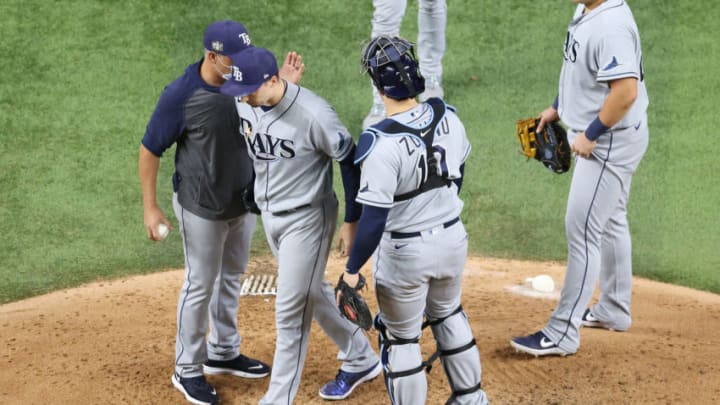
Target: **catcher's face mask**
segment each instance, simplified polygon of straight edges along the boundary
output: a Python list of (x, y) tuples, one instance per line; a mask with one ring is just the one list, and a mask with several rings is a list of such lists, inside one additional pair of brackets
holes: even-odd
[(361, 64), (363, 71), (370, 75), (375, 85), (382, 93), (391, 98), (400, 100), (414, 97), (425, 90), (425, 81), (419, 70), (412, 43), (400, 37), (379, 36), (370, 41), (364, 48), (362, 52)]

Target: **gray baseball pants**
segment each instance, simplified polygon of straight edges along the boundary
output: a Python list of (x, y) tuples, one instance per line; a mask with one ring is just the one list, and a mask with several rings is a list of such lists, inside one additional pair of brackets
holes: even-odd
[[(255, 214), (246, 214), (230, 220), (208, 220), (191, 213), (180, 205), (175, 194), (173, 201), (173, 207), (179, 223), (179, 230), (182, 236), (185, 255), (185, 275), (178, 302), (175, 371), (182, 377), (193, 377), (202, 375), (203, 371), (202, 365), (208, 358), (216, 360), (230, 360), (240, 353), (241, 338), (237, 326), (237, 318), (241, 285), (241, 277), (244, 273), (249, 259), (249, 249), (257, 218)], [(210, 334), (205, 341), (209, 322)]]
[(361, 329), (341, 316), (336, 304), (334, 290), (324, 278), (329, 253), (332, 243), (338, 212), (338, 203), (334, 194), (329, 194), (320, 202), (293, 212), (278, 215), (263, 211), (262, 218), (268, 242), (278, 262), (278, 282), (275, 313), (277, 334), (275, 352), (269, 388), (259, 404), (291, 404), (299, 387), (310, 336), (312, 320), (316, 320), (325, 333), (340, 350), (336, 358), (342, 362), (341, 368), (348, 372), (364, 371), (376, 364), (379, 360)]
[[(615, 330), (627, 330), (631, 323), (630, 309), (632, 278), (631, 239), (627, 217), (627, 207), (632, 177), (646, 151), (648, 144), (647, 118), (636, 125), (622, 130), (613, 130), (601, 136), (591, 158), (576, 158), (568, 200), (565, 220), (568, 243), (567, 269), (559, 303), (543, 331), (548, 338), (568, 353), (575, 353), (579, 349), (581, 319), (593, 295), (595, 285), (599, 277), (601, 293), (599, 301), (592, 309), (593, 315)], [(569, 142), (573, 143), (578, 131), (568, 131)]]

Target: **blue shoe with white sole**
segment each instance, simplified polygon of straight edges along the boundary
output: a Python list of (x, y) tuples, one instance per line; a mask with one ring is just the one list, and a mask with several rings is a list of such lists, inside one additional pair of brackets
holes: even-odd
[(319, 394), (323, 399), (330, 400), (341, 400), (347, 398), (357, 386), (364, 382), (372, 380), (380, 374), (383, 369), (379, 361), (377, 364), (365, 371), (354, 373), (346, 372), (340, 369), (334, 380), (326, 384), (320, 389)]
[(517, 351), (533, 355), (534, 357), (553, 355), (565, 356), (573, 354), (562, 349), (556, 344), (551, 341), (541, 330), (531, 335), (513, 338), (510, 343), (513, 348)]

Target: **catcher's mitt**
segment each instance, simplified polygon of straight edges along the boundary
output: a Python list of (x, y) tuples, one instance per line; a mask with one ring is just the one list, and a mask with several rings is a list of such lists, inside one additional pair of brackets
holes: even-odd
[(521, 147), (521, 153), (529, 159), (533, 158), (539, 161), (552, 171), (559, 174), (567, 172), (571, 164), (571, 153), (565, 129), (556, 122), (546, 123), (541, 134), (537, 134), (535, 130), (539, 122), (537, 118), (527, 118), (529, 119), (518, 120), (516, 124), (516, 131)]
[(366, 330), (370, 329), (372, 325), (372, 315), (366, 302), (363, 297), (358, 292), (367, 285), (365, 279), (360, 273), (358, 283), (354, 288), (349, 286), (344, 280), (342, 274), (335, 289), (336, 296), (338, 291), (340, 291), (340, 295), (338, 307), (342, 315), (350, 321)]

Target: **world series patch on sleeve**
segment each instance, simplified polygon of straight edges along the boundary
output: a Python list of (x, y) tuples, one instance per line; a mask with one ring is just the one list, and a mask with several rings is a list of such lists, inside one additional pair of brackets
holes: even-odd
[(556, 122), (546, 124), (540, 134), (536, 133), (536, 130), (539, 120), (535, 118), (524, 119), (518, 120), (516, 124), (516, 132), (521, 148), (521, 153), (529, 159), (533, 158), (539, 161), (545, 166), (552, 171), (559, 174), (567, 172), (571, 164), (571, 153), (565, 129), (561, 125)]

